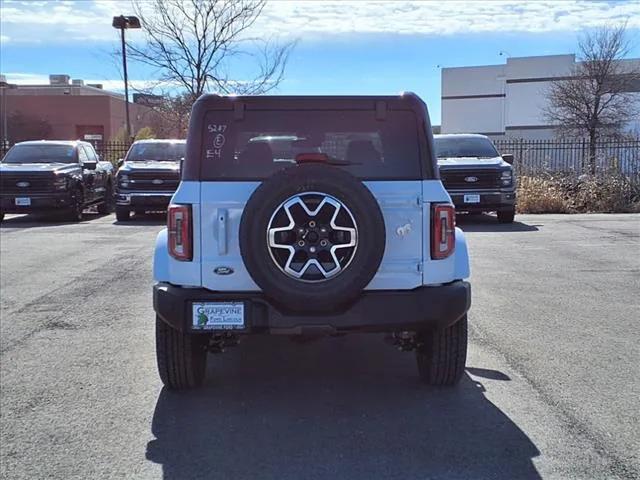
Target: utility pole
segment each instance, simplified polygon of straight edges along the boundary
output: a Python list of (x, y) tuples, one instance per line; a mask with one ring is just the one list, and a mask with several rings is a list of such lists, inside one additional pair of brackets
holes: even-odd
[(126, 127), (127, 137), (129, 140), (132, 138), (131, 131), (128, 90), (128, 78), (126, 56), (125, 29), (138, 29), (142, 27), (138, 18), (134, 16), (127, 16), (121, 15), (119, 16), (113, 17), (112, 26), (121, 31), (121, 41), (123, 64), (124, 83), (125, 91), (125, 105)]

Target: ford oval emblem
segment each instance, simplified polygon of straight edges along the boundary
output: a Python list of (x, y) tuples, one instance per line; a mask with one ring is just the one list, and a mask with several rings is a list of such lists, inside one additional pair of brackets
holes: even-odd
[(30, 183), (25, 181), (21, 181), (16, 183), (16, 186), (20, 187), (25, 188), (30, 186)]
[(478, 181), (478, 177), (473, 176), (469, 176), (464, 178), (465, 181), (470, 183), (474, 183)]
[(160, 179), (156, 179), (152, 180), (152, 182), (154, 185), (160, 185), (164, 183), (164, 180)]
[(234, 273), (234, 271), (231, 267), (223, 266), (219, 266), (214, 269), (214, 273), (218, 275), (229, 275)]

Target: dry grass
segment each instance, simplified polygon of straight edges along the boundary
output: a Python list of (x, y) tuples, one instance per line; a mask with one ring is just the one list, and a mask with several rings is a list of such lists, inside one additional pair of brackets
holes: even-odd
[(568, 213), (567, 203), (565, 198), (565, 194), (553, 180), (539, 177), (524, 176), (518, 179), (517, 206), (519, 213)]
[(628, 178), (620, 175), (570, 177), (551, 173), (540, 176), (519, 176), (518, 191), (518, 212), (523, 213), (593, 213), (640, 212), (640, 185), (630, 182)]

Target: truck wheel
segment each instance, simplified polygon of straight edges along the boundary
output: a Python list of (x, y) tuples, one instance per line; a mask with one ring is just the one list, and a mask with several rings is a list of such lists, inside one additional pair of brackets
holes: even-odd
[(419, 374), (423, 382), (429, 385), (444, 386), (454, 385), (459, 382), (464, 372), (467, 352), (467, 340), (468, 323), (466, 314), (454, 324), (443, 330), (439, 331), (418, 334), (418, 346), (416, 350), (416, 354)]
[(130, 219), (130, 210), (126, 208), (123, 208), (116, 206), (115, 210), (116, 216), (116, 218), (118, 222), (122, 222), (129, 221)]
[(156, 315), (156, 353), (159, 375), (163, 384), (170, 389), (184, 389), (197, 387), (201, 385), (204, 379), (206, 371), (207, 347), (209, 339), (208, 335), (182, 333), (167, 324)]
[(82, 190), (78, 187), (74, 192), (72, 198), (72, 204), (68, 212), (67, 216), (69, 221), (74, 222), (78, 222), (82, 221), (83, 217), (84, 203), (84, 196)]
[(99, 214), (108, 214), (113, 211), (114, 203), (114, 199), (113, 192), (111, 184), (108, 184), (105, 191), (105, 197), (103, 202), (98, 205), (97, 209)]
[(513, 210), (499, 211), (497, 213), (498, 222), (501, 223), (505, 224), (509, 223), (513, 223), (515, 215), (515, 209), (511, 209)]

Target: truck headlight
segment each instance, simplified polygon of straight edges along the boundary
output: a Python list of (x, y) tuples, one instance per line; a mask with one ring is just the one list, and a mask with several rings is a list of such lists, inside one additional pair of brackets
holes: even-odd
[(128, 187), (129, 183), (129, 179), (128, 175), (121, 175), (118, 177), (120, 185), (121, 186), (125, 188)]
[(513, 175), (512, 170), (504, 170), (501, 174), (501, 185), (504, 186), (508, 186), (512, 184), (513, 179)]
[(66, 177), (56, 177), (53, 182), (53, 186), (55, 190), (59, 190), (63, 191), (67, 189), (67, 182), (68, 182)]

